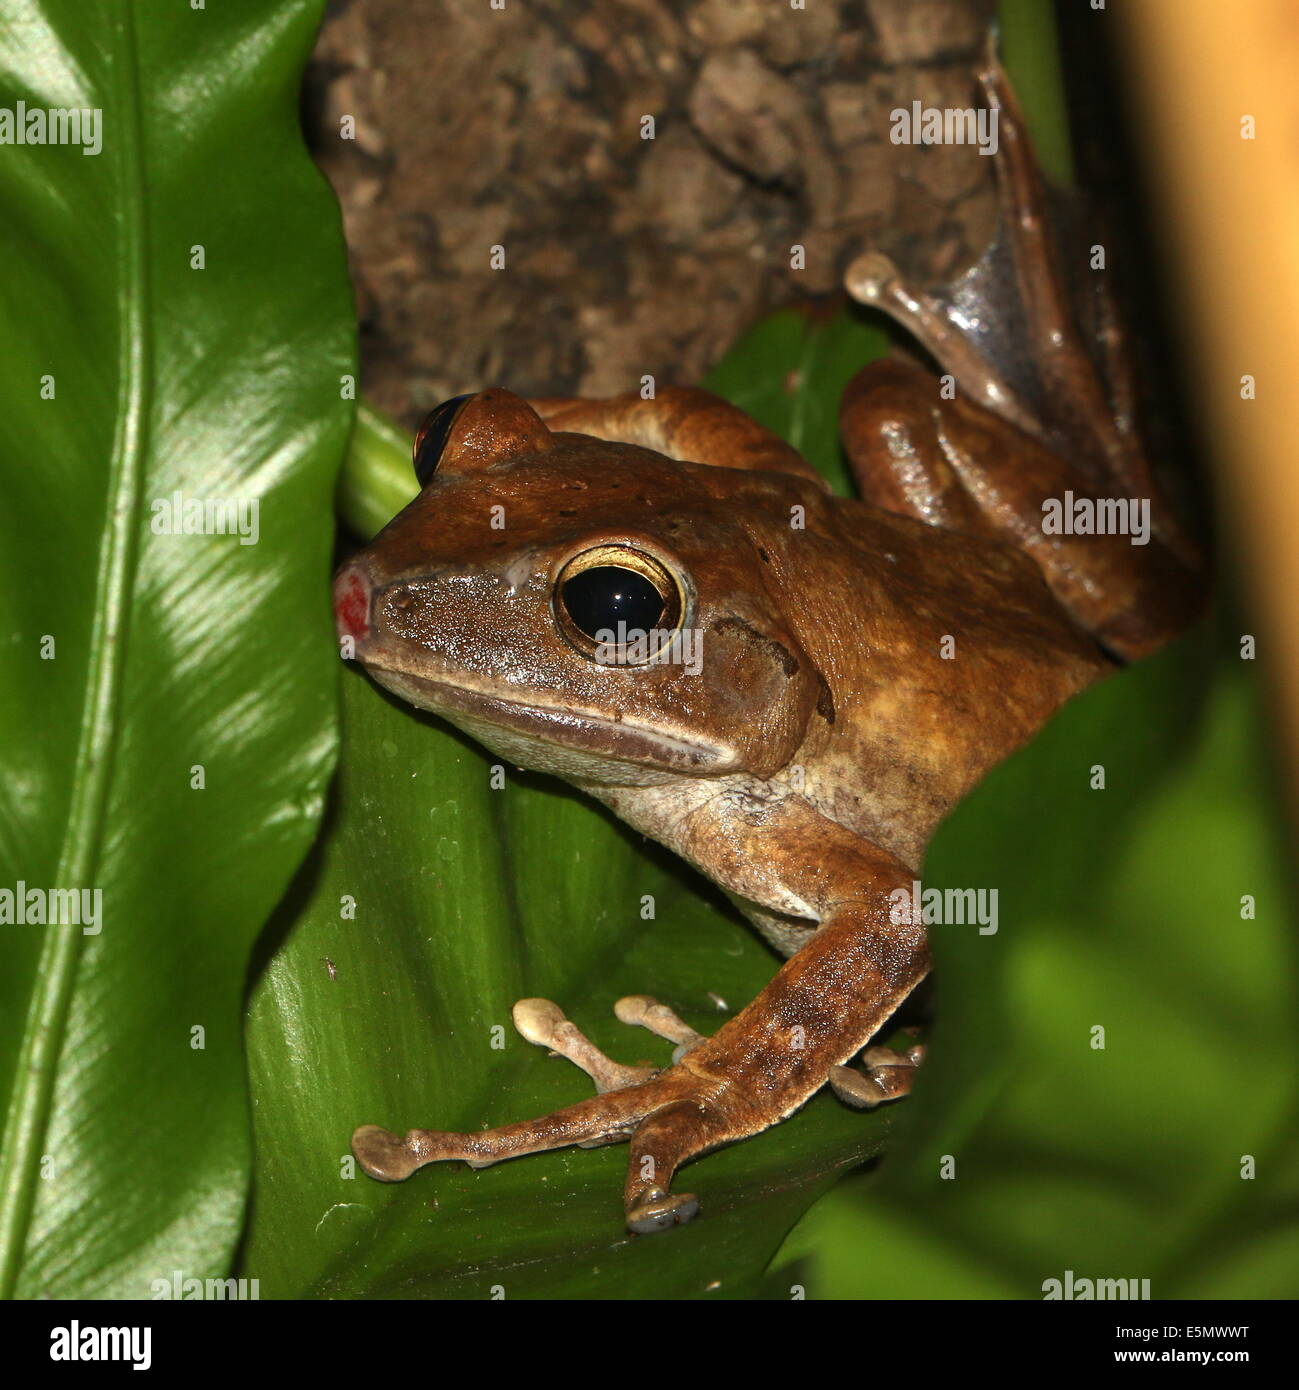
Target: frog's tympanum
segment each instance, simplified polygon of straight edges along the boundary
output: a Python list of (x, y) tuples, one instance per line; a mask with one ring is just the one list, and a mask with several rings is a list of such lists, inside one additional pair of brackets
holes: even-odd
[[(644, 995), (617, 1001), (616, 1014), (679, 1045), (665, 1069), (622, 1066), (603, 1055), (547, 1000), (522, 1000), (513, 1012), (520, 1033), (586, 1069), (599, 1093), (545, 1117), (472, 1133), (358, 1128), (353, 1151), (371, 1177), (396, 1182), (435, 1160), (462, 1160), (476, 1167), (559, 1146), (631, 1141), (625, 1215), (632, 1232), (647, 1233), (690, 1219), (699, 1203), (670, 1187), (682, 1163), (785, 1119), (828, 1082), (848, 1103), (869, 1107), (907, 1092), (920, 1052), (867, 1046), (930, 968), (923, 926), (898, 910), (937, 822), (988, 770), (1028, 740), (1064, 701), (1118, 666), (1158, 647), (1196, 614), (1197, 561), (1158, 498), (1133, 425), (1132, 378), (1110, 318), (1093, 359), (1065, 292), (1042, 185), (1003, 74), (991, 61), (980, 78), (985, 102), (998, 110), (1003, 237), (1032, 383), (998, 367), (972, 317), (911, 286), (876, 252), (859, 258), (847, 274), (849, 292), (900, 320), (960, 388), (946, 393), (933, 373), (896, 358), (867, 366), (845, 392), (841, 432), (863, 501), (836, 498), (798, 453), (737, 409), (699, 389), (662, 389), (656, 399), (524, 400), (500, 388), (457, 399), (434, 411), (415, 445), (420, 495), (339, 572), (334, 593), (340, 630), (373, 678), (415, 706), (437, 712), (510, 763), (559, 775), (686, 859), (726, 892), (787, 963), (754, 1001), (707, 1039)], [(1074, 534), (1042, 523), (1065, 494), (1117, 517), (1148, 508), (1149, 534)]]

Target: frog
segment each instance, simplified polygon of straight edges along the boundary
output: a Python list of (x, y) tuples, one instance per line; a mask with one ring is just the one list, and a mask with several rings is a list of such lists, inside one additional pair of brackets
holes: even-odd
[[(507, 762), (563, 779), (717, 884), (783, 960), (767, 987), (709, 1037), (648, 994), (614, 1001), (616, 1017), (674, 1045), (663, 1067), (621, 1064), (598, 1049), (552, 1000), (521, 999), (512, 1011), (520, 1035), (583, 1069), (596, 1092), (549, 1114), (468, 1133), (360, 1125), (351, 1141), (360, 1168), (376, 1181), (402, 1182), (427, 1164), (458, 1160), (475, 1168), (560, 1147), (630, 1143), (622, 1216), (632, 1235), (655, 1234), (693, 1219), (701, 1202), (676, 1182), (684, 1164), (779, 1124), (827, 1085), (846, 1104), (869, 1110), (910, 1093), (925, 1045), (883, 1046), (881, 1033), (931, 970), (924, 915), (906, 910), (932, 834), (954, 806), (1080, 691), (1160, 647), (1196, 619), (1204, 588), (1201, 559), (1157, 486), (1136, 420), (1134, 375), (1113, 315), (1096, 343), (1078, 326), (1052, 231), (1048, 193), (1005, 72), (990, 54), (975, 75), (982, 100), (1000, 116), (996, 174), (1003, 252), (1032, 371), (1008, 372), (955, 294), (915, 286), (878, 250), (854, 256), (844, 278), (850, 296), (891, 316), (933, 360), (897, 353), (864, 365), (841, 399), (841, 438), (860, 496), (838, 497), (796, 449), (731, 403), (686, 385), (601, 399), (520, 396), (498, 385), (446, 401), (429, 415), (413, 446), (419, 495), (337, 572), (334, 609), (345, 652), (399, 699), (440, 716)], [(1151, 507), (1149, 535), (1059, 533), (1043, 526), (1044, 507), (1065, 496)]]

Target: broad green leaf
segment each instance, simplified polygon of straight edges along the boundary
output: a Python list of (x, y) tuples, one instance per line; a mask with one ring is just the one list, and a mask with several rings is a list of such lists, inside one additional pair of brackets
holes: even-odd
[[(784, 1255), (809, 1261), (812, 1286), (829, 1297), (1041, 1297), (1043, 1280), (1065, 1276), (1150, 1279), (1153, 1298), (1294, 1297), (1299, 1233), (1293, 1213), (1299, 1170), (1293, 1120), (1299, 1098), (1292, 1060), (1299, 1042), (1294, 914), (1280, 839), (1280, 808), (1269, 784), (1267, 727), (1250, 664), (1239, 657), (1239, 622), (1226, 617), (1162, 655), (1096, 689), (1063, 713), (1026, 751), (989, 778), (938, 833), (925, 882), (1000, 889), (1000, 924), (995, 937), (956, 927), (935, 929), (939, 1018), (922, 1084), (878, 1179), (854, 1179), (820, 1205), (792, 1237)], [(1091, 789), (1093, 765), (1106, 768), (1105, 790)], [(952, 1156), (952, 1177), (939, 1173), (943, 1155)]]
[[(512, 1002), (529, 994), (553, 998), (610, 1053), (626, 1061), (665, 1062), (671, 1046), (613, 1020), (611, 1006), (623, 993), (652, 992), (705, 1032), (725, 1017), (712, 994), (735, 1010), (765, 984), (777, 963), (745, 925), (720, 906), (697, 877), (552, 781), (508, 770), (505, 789), (491, 790), (492, 758), (434, 720), (413, 714), (349, 671), (344, 683), (344, 758), (324, 850), (304, 874), (280, 925), (288, 934), (254, 992), (250, 1036), (259, 1174), (241, 1275), (259, 1279), (262, 1296), (486, 1297), (500, 1283), (509, 1297), (696, 1296), (717, 1280), (722, 1297), (751, 1293), (780, 1239), (799, 1213), (840, 1171), (877, 1147), (886, 1116), (863, 1116), (822, 1097), (791, 1123), (686, 1170), (687, 1188), (700, 1193), (708, 1217), (663, 1239), (627, 1236), (620, 1205), (627, 1146), (539, 1155), (478, 1172), (441, 1164), (391, 1187), (344, 1171), (351, 1131), (360, 1122), (469, 1128), (537, 1115), (591, 1093), (586, 1076), (517, 1037), (509, 1020)], [(653, 920), (642, 919), (645, 897), (653, 898)]]
[[(335, 697), (327, 595), (333, 477), (350, 422), (339, 379), (352, 368), (354, 330), (336, 205), (300, 141), (296, 92), (321, 11), (319, 0), (228, 0), (205, 7), (115, 0), (10, 0), (0, 18), (0, 108), (83, 108), (100, 113), (102, 148), (26, 143), (0, 146), (0, 322), (4, 329), (0, 621), (6, 653), (0, 691), (0, 888), (85, 889), (102, 894), (98, 933), (71, 926), (0, 924), (0, 1085), (8, 1112), (0, 1165), (0, 1291), (28, 1296), (148, 1296), (151, 1279), (224, 1274), (243, 1221), (250, 1161), (240, 1010), (252, 943), (312, 839), (335, 751)], [(160, 528), (175, 496), (243, 505), (244, 534), (164, 534)]]
[(794, 447), (826, 478), (836, 495), (855, 496), (855, 488), (839, 443), (838, 410), (844, 388), (862, 366), (885, 353), (891, 339), (880, 318), (842, 311), (818, 318), (798, 309), (776, 311), (749, 330), (703, 383), (743, 409)]
[[(1272, 736), (1254, 662), (1240, 660), (1239, 635), (1252, 628), (1231, 597), (1230, 537), (1224, 537), (1215, 616), (1165, 652), (1083, 695), (966, 800), (938, 832), (924, 868), (927, 886), (998, 888), (1001, 920), (995, 936), (955, 927), (935, 929), (937, 1023), (917, 1093), (898, 1113), (887, 1161), (830, 1192), (799, 1225), (782, 1251), (773, 1284), (794, 1270), (818, 1297), (839, 1298), (1041, 1298), (1043, 1281), (1073, 1270), (1080, 1277), (1151, 1278), (1153, 1297), (1294, 1297), (1299, 1230), (1293, 1217), (1299, 1158), (1293, 1135), (1299, 1092), (1290, 1063), (1299, 1042), (1299, 968), (1281, 827), (1285, 815), (1267, 770)], [(1049, 8), (1031, 0), (1001, 0), (1002, 45), (1044, 163), (1059, 178), (1069, 162), (1049, 36)], [(1091, 790), (1090, 769), (1107, 768), (1107, 790)], [(1253, 920), (1241, 918), (1246, 895), (1258, 904)], [(1092, 1046), (1094, 1026), (1106, 1028), (1104, 1050)], [(1241, 1172), (1251, 1154), (1256, 1176)]]
[[(418, 715), (350, 670), (344, 678), (344, 753), (323, 843), (280, 916), (252, 1002), (248, 1038), (256, 1109), (257, 1183), (240, 1274), (259, 1279), (262, 1296), (488, 1297), (496, 1284), (510, 1297), (735, 1297), (756, 1294), (771, 1256), (796, 1218), (840, 1173), (879, 1149), (892, 1117), (854, 1112), (823, 1095), (783, 1126), (686, 1169), (677, 1187), (699, 1192), (707, 1217), (666, 1237), (631, 1238), (620, 1211), (626, 1146), (534, 1156), (478, 1172), (443, 1164), (392, 1187), (350, 1173), (347, 1141), (358, 1123), (467, 1129), (539, 1115), (590, 1093), (585, 1076), (518, 1039), (510, 1022), (510, 1005), (528, 994), (553, 998), (607, 1051), (623, 1060), (667, 1061), (668, 1045), (615, 1022), (610, 1007), (623, 993), (653, 993), (706, 1033), (765, 986), (780, 962), (700, 877), (553, 780), (505, 769), (505, 787), (491, 789), (493, 758), (434, 718)], [(728, 369), (772, 383), (743, 403), (776, 425), (789, 406), (782, 382), (860, 365), (864, 330), (846, 320), (817, 325), (783, 314), (740, 343)], [(408, 442), (365, 410), (340, 492), (346, 500), (411, 492)], [(362, 527), (374, 509), (344, 502)]]

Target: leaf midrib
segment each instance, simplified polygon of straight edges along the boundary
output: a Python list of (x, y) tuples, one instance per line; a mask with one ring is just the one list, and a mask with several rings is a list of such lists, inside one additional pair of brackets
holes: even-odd
[[(143, 128), (137, 47), (130, 0), (118, 0), (110, 23), (111, 91), (119, 123), (119, 153), (116, 171), (119, 187), (119, 383), (107, 498), (108, 509), (96, 576), (96, 605), (88, 652), (86, 688), (67, 823), (58, 862), (57, 886), (89, 886), (99, 863), (116, 746), (138, 549), (138, 520), (145, 468), (151, 361), (147, 334), (148, 274), (142, 145)], [(34, 1204), (37, 1169), (43, 1153), (68, 1018), (85, 937), (79, 929), (51, 927), (43, 943), (0, 1148), (0, 1299), (13, 1297), (22, 1266)]]

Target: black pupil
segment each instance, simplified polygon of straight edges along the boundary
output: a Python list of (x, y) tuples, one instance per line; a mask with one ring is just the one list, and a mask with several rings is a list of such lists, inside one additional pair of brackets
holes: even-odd
[(595, 566), (581, 572), (565, 582), (562, 588), (563, 602), (573, 622), (588, 637), (599, 641), (601, 631), (612, 631), (618, 641), (618, 624), (624, 623), (626, 632), (647, 631), (655, 627), (664, 614), (665, 603), (656, 586), (637, 571), (617, 566)]

